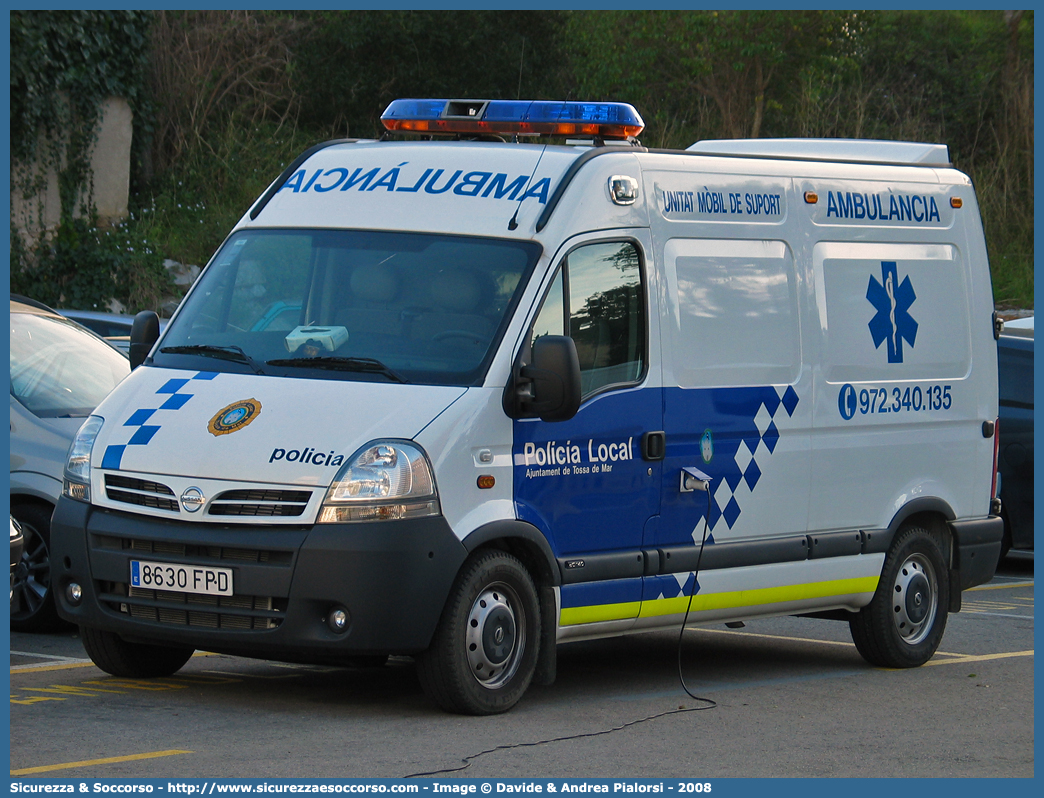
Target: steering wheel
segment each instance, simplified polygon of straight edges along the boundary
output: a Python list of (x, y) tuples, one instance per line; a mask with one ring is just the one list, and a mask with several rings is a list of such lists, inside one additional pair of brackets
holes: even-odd
[(446, 330), (435, 334), (432, 339), (439, 342), (451, 338), (462, 338), (470, 340), (480, 344), (487, 343), (487, 337), (470, 331), (462, 330)]

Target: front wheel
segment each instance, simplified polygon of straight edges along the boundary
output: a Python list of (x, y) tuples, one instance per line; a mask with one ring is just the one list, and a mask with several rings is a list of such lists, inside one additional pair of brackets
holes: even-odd
[(62, 625), (56, 610), (51, 587), (50, 545), (49, 541), (51, 508), (35, 504), (23, 504), (12, 507), (11, 513), (19, 522), (22, 528), (24, 542), (22, 554), (13, 574), (10, 610), (10, 626), (12, 630), (22, 632), (39, 632), (52, 630)]
[(946, 626), (950, 589), (946, 560), (936, 538), (921, 526), (910, 526), (900, 531), (885, 561), (882, 576), (872, 601), (850, 620), (851, 634), (859, 652), (870, 664), (895, 668), (917, 667), (928, 661), (937, 650)]
[(178, 671), (187, 662), (194, 652), (192, 648), (160, 646), (127, 642), (114, 633), (81, 626), (80, 631), (81, 641), (89, 657), (100, 669), (114, 676), (132, 678), (148, 678), (168, 676)]
[(541, 627), (537, 593), (531, 577), (518, 559), (501, 551), (488, 551), (478, 555), (467, 563), (456, 581), (429, 649), (417, 658), (418, 674), (426, 694), (447, 711), (473, 715), (488, 715), (506, 711), (516, 704), (531, 682), (536, 667)]

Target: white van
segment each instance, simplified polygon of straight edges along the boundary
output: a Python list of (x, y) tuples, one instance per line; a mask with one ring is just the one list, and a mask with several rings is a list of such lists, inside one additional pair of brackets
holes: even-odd
[(413, 654), (426, 692), (448, 711), (482, 714), (508, 710), (531, 684), (554, 680), (556, 642), (787, 614), (845, 618), (865, 659), (889, 667), (919, 666), (932, 656), (964, 589), (992, 578), (1004, 532), (995, 495), (997, 360), (990, 274), (975, 195), (968, 177), (950, 168), (946, 146), (874, 141), (774, 140), (700, 142), (682, 153), (640, 147), (641, 118), (627, 104), (408, 100), (391, 104), (383, 117), (395, 140), (333, 141), (304, 152), (242, 218), (201, 275), (158, 342), (155, 318), (139, 315), (132, 358), (141, 363), (84, 425), (70, 452), (64, 493), (52, 524), (55, 592), (62, 617), (80, 625), (87, 653), (104, 671), (121, 676), (168, 675), (198, 649), (284, 661), (351, 664)]

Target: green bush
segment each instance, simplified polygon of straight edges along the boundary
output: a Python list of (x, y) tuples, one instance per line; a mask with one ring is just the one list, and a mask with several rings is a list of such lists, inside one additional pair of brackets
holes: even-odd
[(173, 287), (162, 263), (163, 258), (132, 221), (101, 229), (95, 217), (67, 219), (51, 237), (44, 237), (34, 248), (27, 247), (17, 230), (11, 229), (11, 291), (40, 300), (52, 306), (108, 311), (110, 298), (118, 299), (131, 313), (143, 309), (158, 309), (163, 296), (172, 292)]
[(328, 133), (302, 130), (274, 123), (261, 123), (244, 128), (230, 124), (221, 132), (191, 146), (161, 179), (155, 182), (150, 192), (139, 195), (132, 213), (132, 226), (163, 252), (164, 257), (186, 264), (204, 265), (234, 225), (292, 160), (311, 145), (331, 137)]

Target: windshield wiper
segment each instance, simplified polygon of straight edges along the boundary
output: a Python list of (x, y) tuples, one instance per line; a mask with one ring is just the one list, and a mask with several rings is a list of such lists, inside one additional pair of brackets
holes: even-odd
[(291, 358), (271, 360), (266, 361), (266, 365), (272, 366), (310, 368), (379, 373), (394, 381), (405, 384), (409, 381), (376, 359), (361, 357), (346, 357), (325, 356), (310, 358)]
[(216, 345), (204, 345), (192, 345), (165, 347), (160, 349), (160, 353), (173, 354), (191, 354), (209, 357), (214, 357), (247, 364), (259, 375), (265, 374), (258, 362), (251, 357), (239, 346), (231, 345), (220, 346)]

